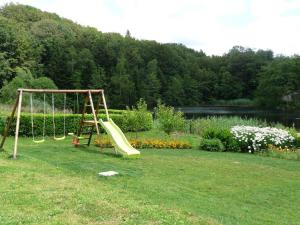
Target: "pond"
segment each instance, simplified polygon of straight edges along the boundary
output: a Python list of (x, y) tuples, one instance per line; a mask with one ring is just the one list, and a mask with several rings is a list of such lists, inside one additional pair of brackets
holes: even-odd
[(268, 122), (275, 123), (280, 123), (290, 127), (294, 126), (298, 130), (300, 130), (300, 112), (290, 112), (271, 110), (263, 110), (250, 107), (223, 106), (203, 106), (199, 107), (179, 107), (175, 109), (179, 110), (184, 112), (186, 118), (190, 119), (194, 119), (209, 116), (239, 116), (243, 118), (256, 118), (264, 120)]

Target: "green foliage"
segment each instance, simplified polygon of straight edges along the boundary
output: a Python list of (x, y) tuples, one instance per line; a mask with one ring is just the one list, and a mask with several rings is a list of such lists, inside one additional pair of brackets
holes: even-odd
[(159, 127), (168, 134), (169, 134), (175, 131), (180, 131), (184, 128), (185, 122), (185, 120), (181, 111), (175, 111), (175, 109), (173, 107), (164, 105), (165, 104), (158, 103), (158, 105), (156, 109), (155, 110), (157, 120), (159, 124)]
[(290, 127), (289, 132), (295, 139), (294, 143), (295, 147), (300, 148), (300, 135), (296, 129), (295, 128), (291, 128)]
[[(16, 68), (16, 77), (11, 81), (3, 86), (0, 91), (1, 97), (1, 101), (4, 103), (12, 103), (16, 101), (17, 95), (17, 89), (20, 88), (36, 88), (47, 89), (45, 88), (53, 89), (57, 89), (56, 85), (55, 85), (51, 79), (45, 77), (41, 77), (36, 79), (34, 79), (30, 71), (20, 68)], [(24, 105), (28, 104), (28, 98), (27, 101), (23, 101)]]
[(131, 100), (134, 87), (134, 83), (131, 80), (126, 68), (127, 66), (127, 62), (124, 56), (122, 55), (118, 60), (118, 62), (116, 66), (114, 74), (111, 79), (112, 87), (111, 95), (113, 102), (119, 102), (119, 106), (121, 104), (122, 108), (132, 104)]
[(153, 121), (152, 114), (147, 110), (147, 106), (146, 102), (142, 99), (141, 99), (137, 102), (136, 106), (131, 109), (128, 108), (126, 111), (123, 115), (126, 121), (128, 127), (130, 131), (136, 131), (134, 132), (145, 130), (149, 130), (151, 129), (153, 125)]
[(209, 116), (211, 117), (202, 118), (194, 120), (191, 123), (191, 132), (195, 134), (197, 134), (201, 136), (207, 131), (205, 130), (216, 129), (223, 129), (228, 130), (233, 126), (238, 125), (253, 126), (264, 127), (268, 125), (267, 122), (254, 118), (244, 118), (246, 119), (237, 116), (229, 117), (225, 117)]
[[(111, 114), (122, 114), (126, 113), (126, 110), (111, 109), (108, 109), (108, 113)], [(99, 113), (102, 114), (106, 113), (105, 112), (105, 109), (99, 109)]]
[(216, 138), (222, 141), (222, 142), (225, 147), (226, 151), (230, 151), (237, 152), (241, 151), (241, 147), (237, 141), (233, 137), (230, 131), (231, 127), (238, 125), (264, 127), (268, 125), (265, 121), (263, 121), (253, 118), (244, 119), (236, 116), (232, 117), (219, 117), (211, 116), (213, 117), (202, 118), (195, 120), (191, 121), (191, 132), (199, 135), (207, 139), (214, 139)]
[(215, 152), (221, 152), (225, 150), (225, 148), (223, 144), (220, 140), (216, 138), (210, 139), (205, 139), (205, 138), (201, 140), (199, 148), (201, 150), (203, 150)]
[(205, 130), (205, 131), (203, 134), (203, 138), (208, 139), (216, 139), (220, 140), (223, 144), (225, 148), (226, 151), (238, 152), (240, 151), (240, 147), (239, 144), (234, 138), (229, 129), (225, 129), (215, 128), (211, 127), (211, 128)]
[(147, 65), (145, 76), (143, 78), (141, 86), (141, 91), (140, 89), (141, 94), (144, 98), (150, 107), (153, 108), (156, 103), (157, 99), (161, 99), (160, 91), (161, 87), (161, 83), (158, 77), (159, 70), (158, 65), (158, 63), (156, 59), (152, 59), (154, 60), (149, 61)]
[(269, 108), (274, 108), (275, 105), (278, 108), (294, 109), (299, 107), (300, 102), (299, 98), (300, 94), (299, 90), (300, 80), (300, 56), (296, 56), (292, 58), (279, 58), (275, 60), (271, 63), (263, 68), (259, 75), (259, 84), (256, 93), (258, 105)]
[[(207, 56), (201, 51), (196, 51), (179, 44), (163, 44), (153, 41), (135, 40), (128, 31), (125, 37), (116, 33), (102, 33), (93, 28), (81, 26), (69, 20), (61, 18), (57, 14), (48, 13), (32, 7), (18, 4), (8, 4), (0, 9), (0, 88), (17, 76), (17, 68), (21, 68), (31, 73), (35, 79), (44, 76), (51, 79), (59, 89), (102, 88), (106, 90), (109, 105), (115, 108), (125, 108), (134, 104), (138, 99), (143, 98), (152, 110), (158, 98), (172, 106), (194, 106), (219, 100), (249, 99), (264, 107), (300, 109), (299, 90), (299, 57), (274, 57), (272, 51), (256, 50), (235, 46), (226, 54), (222, 56)], [(284, 101), (285, 97), (290, 101)]]
[[(152, 116), (149, 112), (144, 116), (145, 120), (139, 120), (138, 124), (135, 123), (136, 118), (141, 118), (136, 114), (131, 114), (129, 118), (127, 113), (119, 114), (110, 114), (110, 118), (120, 127), (123, 132), (132, 131), (138, 131), (147, 130), (151, 129), (152, 125)], [(72, 132), (76, 132), (78, 128), (81, 118), (81, 114), (66, 114), (66, 133)], [(22, 136), (31, 136), (31, 115), (28, 113), (21, 113), (20, 134)], [(41, 113), (34, 113), (34, 129), (35, 135), (42, 135), (43, 127), (44, 115)], [(57, 113), (55, 116), (56, 134), (63, 134), (64, 122), (64, 115)], [(46, 135), (53, 135), (53, 125), (52, 114), (46, 114), (46, 122), (45, 129)], [(0, 116), (0, 130), (2, 133), (6, 121), (8, 118), (7, 114)], [(15, 120), (11, 127), (10, 131), (10, 135), (14, 135)], [(106, 119), (106, 114), (99, 114), (97, 118)], [(92, 119), (91, 115), (90, 118), (86, 119)]]
[(7, 117), (8, 116), (0, 112), (0, 134), (2, 135), (3, 132), (5, 127)]

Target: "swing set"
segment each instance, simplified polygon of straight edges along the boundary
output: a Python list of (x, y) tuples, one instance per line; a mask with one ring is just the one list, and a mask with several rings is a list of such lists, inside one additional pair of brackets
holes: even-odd
[[(42, 139), (40, 140), (36, 140), (35, 138), (34, 125), (33, 98), (33, 93), (30, 93), (30, 107), (32, 135), (32, 139), (34, 143), (43, 143), (45, 140), (45, 135), (46, 115), (46, 93), (43, 94), (43, 122), (42, 135)], [(55, 114), (55, 103), (54, 96), (53, 92), (51, 96), (52, 98), (52, 114), (53, 134), (53, 139), (56, 140), (64, 140), (66, 137), (66, 122), (65, 118), (66, 110), (66, 93), (64, 93), (63, 113), (64, 117), (63, 118), (63, 136), (61, 137), (56, 137), (56, 133)], [(70, 135), (74, 135), (74, 133), (67, 133)], [(77, 106), (78, 104), (78, 97), (77, 99)]]
[[(32, 139), (34, 143), (41, 143), (45, 142), (46, 113), (46, 94), (51, 94), (52, 110), (53, 139), (57, 141), (64, 140), (66, 137), (66, 110), (67, 94), (76, 94), (77, 105), (77, 109), (79, 112), (79, 99), (78, 95), (80, 94), (84, 95), (84, 102), (81, 119), (79, 125), (76, 136), (74, 133), (67, 133), (73, 136), (73, 144), (78, 147), (81, 139), (87, 139), (88, 141), (87, 145), (89, 146), (95, 129), (98, 137), (100, 135), (99, 128), (99, 122), (97, 117), (100, 106), (104, 107), (107, 121), (110, 120), (103, 89), (95, 90), (64, 90), (42, 89), (18, 89), (18, 96), (10, 116), (4, 130), (2, 140), (0, 146), (2, 149), (4, 144), (10, 128), (14, 119), (15, 114), (17, 110), (16, 120), (15, 139), (14, 144), (13, 155), (13, 159), (16, 159), (17, 155), (18, 141), (20, 122), (21, 109), (22, 105), (22, 98), (24, 93), (29, 93), (30, 103), (31, 123)], [(43, 119), (42, 138), (37, 141), (34, 129), (34, 122), (33, 99), (33, 93), (43, 93)], [(58, 138), (56, 130), (55, 113), (55, 94), (63, 94), (63, 136), (59, 137)], [(86, 120), (88, 108), (89, 108), (92, 115), (93, 120)], [(98, 99), (96, 104), (94, 106), (93, 95), (97, 95)], [(88, 133), (83, 132), (84, 127), (88, 127), (89, 129)], [(82, 134), (88, 134), (89, 137), (82, 137)]]

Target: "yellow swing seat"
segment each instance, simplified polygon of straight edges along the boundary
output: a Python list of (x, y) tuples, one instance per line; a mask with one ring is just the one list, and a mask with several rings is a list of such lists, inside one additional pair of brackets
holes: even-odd
[(40, 139), (42, 140), (33, 140), (33, 142), (38, 144), (41, 143), (45, 142), (45, 139)]
[(66, 137), (66, 122), (65, 118), (66, 112), (66, 93), (64, 93), (64, 104), (63, 108), (64, 120), (63, 124), (64, 124), (63, 130), (64, 132), (62, 137), (56, 137), (56, 133), (55, 116), (55, 107), (54, 96), (52, 92), (52, 114), (53, 130), (53, 139), (57, 141), (64, 140)]
[(30, 95), (30, 106), (31, 122), (32, 139), (33, 142), (37, 144), (45, 142), (45, 128), (46, 114), (45, 116), (46, 112), (46, 97), (44, 92), (44, 105), (43, 109), (44, 107), (43, 114), (43, 130), (42, 139), (38, 140), (35, 139), (34, 129), (34, 125), (33, 110), (33, 96), (31, 92)]
[(63, 140), (67, 137), (65, 136), (61, 136), (63, 137), (54, 137), (53, 136), (54, 140), (58, 141)]

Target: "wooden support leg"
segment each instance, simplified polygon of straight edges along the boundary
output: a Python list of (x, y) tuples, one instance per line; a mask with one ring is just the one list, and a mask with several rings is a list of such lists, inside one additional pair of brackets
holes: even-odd
[(0, 150), (3, 149), (3, 148), (6, 138), (8, 135), (9, 130), (11, 126), (12, 122), (14, 118), (15, 112), (18, 105), (19, 98), (19, 94), (17, 98), (11, 114), (8, 122), (6, 125), (5, 129), (4, 130), (2, 140), (0, 146)]
[(104, 93), (104, 91), (102, 91), (101, 95), (102, 93), (102, 99), (105, 111), (106, 117), (107, 117), (107, 121), (109, 121), (109, 115), (107, 107), (105, 98)]
[(13, 159), (16, 159), (17, 154), (18, 138), (19, 132), (20, 118), (22, 102), (22, 98), (23, 92), (24, 91), (20, 90), (19, 95), (18, 105), (17, 114), (16, 129), (15, 134), (15, 138), (13, 154)]
[(91, 107), (92, 111), (93, 117), (95, 124), (97, 136), (101, 135), (100, 134), (98, 125), (97, 116), (95, 112), (93, 101), (92, 96), (90, 90), (88, 93)]

